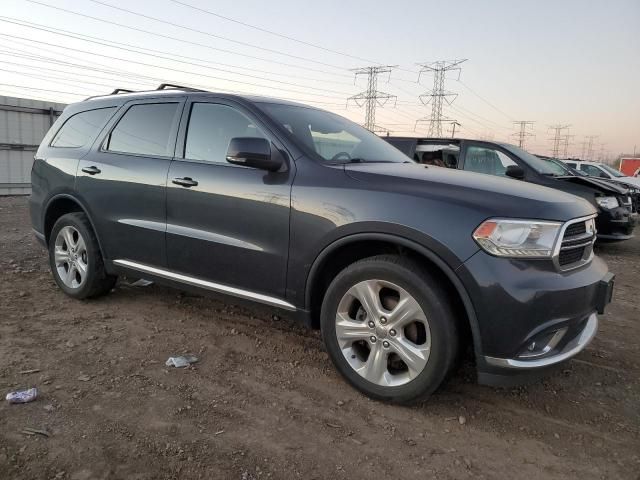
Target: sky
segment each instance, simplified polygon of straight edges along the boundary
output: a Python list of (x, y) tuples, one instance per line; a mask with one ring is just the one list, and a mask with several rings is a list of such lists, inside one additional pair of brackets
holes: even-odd
[(450, 71), (444, 87), (458, 96), (443, 108), (445, 117), (459, 121), (459, 136), (515, 142), (515, 120), (535, 121), (525, 147), (534, 153), (551, 154), (553, 146), (551, 125), (571, 125), (561, 133), (570, 135), (569, 156), (583, 156), (585, 137), (592, 136), (592, 159), (612, 159), (623, 153), (640, 152), (640, 0), (578, 1), (456, 1), (398, 0), (394, 2), (327, 0), (319, 3), (284, 0), (269, 2), (253, 0), (3, 0), (0, 15), (0, 95), (44, 99), (69, 103), (119, 87), (140, 90), (153, 88), (164, 81), (220, 91), (230, 91), (292, 99), (330, 110), (363, 124), (365, 109), (346, 99), (365, 90), (365, 76), (355, 76), (352, 69), (374, 65), (397, 66), (378, 79), (378, 90), (397, 96), (376, 110), (376, 124), (396, 135), (426, 135), (428, 123), (415, 121), (430, 116), (430, 105), (423, 105), (418, 97), (432, 89), (433, 77), (430, 73), (418, 75), (420, 63), (466, 58), (459, 71)]

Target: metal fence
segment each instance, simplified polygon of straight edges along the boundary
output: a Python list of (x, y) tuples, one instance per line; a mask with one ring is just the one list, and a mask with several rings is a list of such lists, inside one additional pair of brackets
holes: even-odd
[(34, 155), (41, 141), (54, 121), (63, 111), (65, 104), (48, 102), (37, 100), (0, 96), (0, 195), (30, 194), (30, 173)]

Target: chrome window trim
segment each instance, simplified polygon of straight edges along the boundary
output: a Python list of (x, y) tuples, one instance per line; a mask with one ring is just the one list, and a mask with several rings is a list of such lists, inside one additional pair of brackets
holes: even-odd
[(123, 259), (117, 259), (112, 262), (116, 265), (147, 273), (181, 283), (198, 287), (203, 288), (208, 290), (258, 302), (291, 311), (297, 311), (296, 307), (290, 303), (278, 298), (234, 287), (214, 282), (209, 281), (183, 274)]

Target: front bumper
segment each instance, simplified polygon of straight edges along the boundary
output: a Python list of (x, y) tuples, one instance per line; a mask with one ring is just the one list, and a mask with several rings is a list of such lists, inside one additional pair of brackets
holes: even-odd
[(596, 219), (596, 226), (599, 239), (613, 241), (627, 240), (633, 237), (632, 233), (636, 224), (635, 217), (626, 207), (618, 207), (613, 209), (607, 210), (599, 208), (598, 215)]
[(552, 354), (538, 358), (527, 360), (508, 358), (499, 358), (487, 356), (483, 357), (489, 366), (514, 369), (535, 369), (553, 366), (566, 360), (576, 355), (586, 347), (594, 337), (597, 331), (598, 325), (598, 318), (596, 313), (592, 313), (587, 319), (581, 332), (570, 341), (560, 350)]
[(614, 278), (600, 258), (594, 257), (589, 264), (572, 271), (558, 272), (549, 260), (527, 261), (493, 257), (480, 251), (464, 263), (458, 270), (458, 274), (467, 288), (476, 313), (477, 324), (475, 344), (479, 383), (498, 385), (522, 383), (527, 375), (558, 364), (577, 354), (589, 343), (596, 333), (598, 322), (597, 313), (603, 313), (606, 306), (611, 300)]

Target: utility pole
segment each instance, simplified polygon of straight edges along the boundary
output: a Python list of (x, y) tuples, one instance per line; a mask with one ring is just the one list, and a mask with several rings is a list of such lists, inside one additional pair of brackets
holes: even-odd
[(552, 153), (552, 157), (557, 159), (559, 156), (561, 144), (562, 135), (562, 131), (567, 129), (572, 125), (566, 124), (567, 125), (559, 124), (549, 126), (549, 129), (555, 131), (553, 138), (551, 139), (553, 142)]
[(461, 127), (462, 125), (458, 122), (454, 120), (454, 121), (451, 122), (452, 128), (452, 134), (451, 138), (455, 138), (456, 126), (457, 126)]
[(442, 137), (442, 123), (452, 121), (443, 116), (442, 107), (445, 100), (450, 106), (458, 95), (456, 93), (448, 91), (444, 89), (446, 73), (452, 71), (457, 71), (459, 80), (461, 70), (460, 65), (467, 59), (461, 59), (457, 60), (451, 60), (437, 61), (428, 63), (418, 64), (421, 68), (418, 75), (418, 84), (423, 73), (429, 73), (433, 74), (433, 86), (432, 90), (426, 92), (419, 97), (424, 106), (431, 104), (431, 115), (417, 121), (429, 121), (429, 128), (428, 135), (432, 137)]
[(365, 106), (365, 120), (364, 127), (372, 132), (384, 130), (379, 127), (375, 124), (375, 114), (376, 106), (382, 107), (389, 101), (393, 99), (395, 101), (398, 97), (387, 93), (378, 91), (377, 88), (378, 75), (385, 73), (391, 73), (392, 69), (397, 66), (372, 66), (354, 69), (356, 80), (359, 75), (367, 75), (367, 88), (366, 90), (347, 99), (347, 107), (350, 100), (354, 101), (359, 107)]
[(608, 144), (604, 143), (600, 143), (599, 161), (604, 162), (602, 163), (607, 163), (605, 156), (605, 146)]
[(534, 133), (531, 133), (527, 130), (533, 130), (534, 121), (524, 120), (517, 121), (513, 121), (515, 126), (519, 127), (519, 131), (511, 135), (518, 139), (518, 146), (523, 149), (525, 148), (526, 141), (528, 137), (532, 137)]

